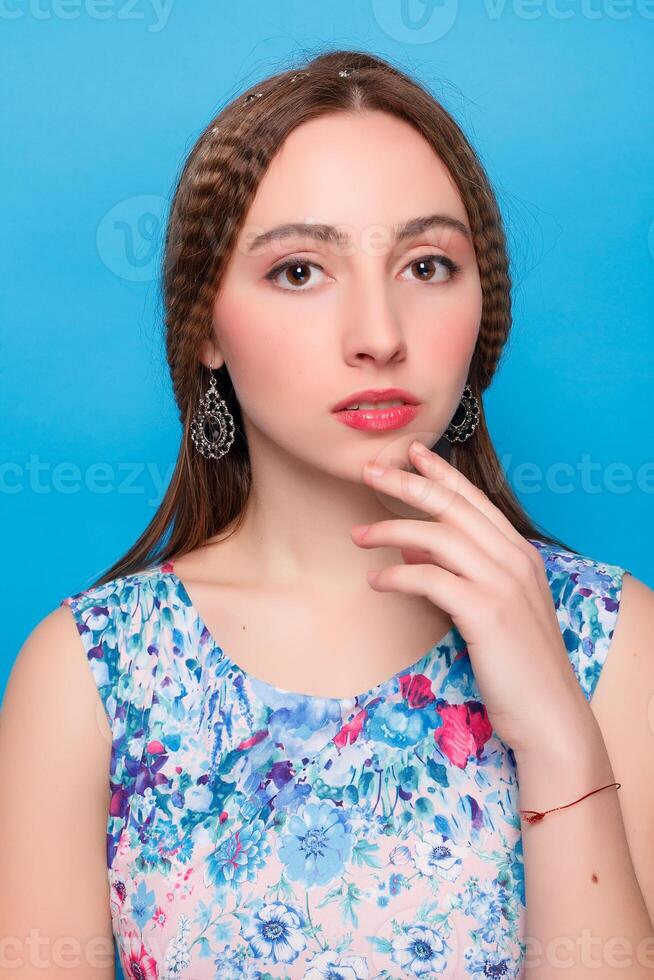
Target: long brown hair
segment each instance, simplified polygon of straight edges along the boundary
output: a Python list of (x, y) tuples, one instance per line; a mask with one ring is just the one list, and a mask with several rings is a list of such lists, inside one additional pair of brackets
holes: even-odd
[(219, 460), (206, 459), (196, 452), (190, 436), (190, 423), (211, 375), (199, 359), (200, 344), (211, 334), (213, 301), (239, 230), (272, 156), (295, 128), (326, 113), (378, 110), (390, 113), (411, 124), (425, 138), (445, 164), (461, 195), (469, 220), (481, 280), (483, 300), (481, 325), (467, 380), (480, 403), (480, 419), (472, 438), (449, 449), (448, 460), (491, 499), (520, 534), (572, 551), (567, 545), (538, 528), (525, 512), (506, 481), (486, 425), (481, 394), (490, 385), (509, 333), (511, 322), (511, 284), (505, 236), (498, 204), (482, 164), (457, 123), (429, 91), (388, 61), (363, 51), (338, 50), (322, 53), (300, 65), (272, 75), (229, 103), (207, 126), (188, 155), (177, 181), (167, 225), (162, 275), (167, 359), (183, 431), (174, 473), (156, 515), (132, 547), (96, 581), (97, 585), (191, 551), (225, 529), (237, 530), (243, 518), (252, 482), (248, 450), (239, 406), (225, 364), (216, 372), (217, 385), (235, 421), (235, 437), (230, 451)]

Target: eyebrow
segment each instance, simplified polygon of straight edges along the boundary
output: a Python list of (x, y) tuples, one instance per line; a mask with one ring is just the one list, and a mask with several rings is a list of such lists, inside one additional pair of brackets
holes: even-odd
[[(346, 245), (352, 242), (348, 235), (331, 225), (315, 223), (299, 223), (295, 222), (277, 226), (255, 237), (247, 249), (248, 253), (252, 253), (271, 241), (294, 237), (308, 237), (324, 243), (333, 243), (339, 245)], [(415, 236), (433, 227), (443, 227), (460, 232), (466, 239), (471, 240), (471, 231), (462, 221), (448, 215), (432, 214), (411, 219), (403, 224), (395, 225), (393, 229), (396, 243)]]

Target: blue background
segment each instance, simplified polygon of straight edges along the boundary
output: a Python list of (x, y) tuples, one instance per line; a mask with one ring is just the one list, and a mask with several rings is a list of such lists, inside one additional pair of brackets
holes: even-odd
[(174, 462), (180, 431), (165, 364), (157, 271), (163, 218), (184, 156), (207, 121), (228, 100), (258, 79), (287, 66), (287, 58), (334, 47), (363, 48), (395, 60), (424, 81), (461, 123), (489, 171), (507, 224), (514, 275), (514, 327), (504, 361), (485, 400), (491, 432), (512, 484), (531, 516), (583, 553), (620, 564), (653, 586), (654, 446), (654, 343), (652, 330), (654, 242), (652, 92), (654, 88), (654, 4), (645, 0), (429, 2), (252, 2), (108, 0), (98, 7), (90, 0), (1, 0), (0, 52), (13, 92), (4, 91), (4, 138), (0, 147), (3, 264), (1, 381), (3, 396), (1, 493), (4, 553), (1, 573), (4, 616), (0, 692), (28, 631), (65, 596), (84, 587), (130, 546), (154, 514)]

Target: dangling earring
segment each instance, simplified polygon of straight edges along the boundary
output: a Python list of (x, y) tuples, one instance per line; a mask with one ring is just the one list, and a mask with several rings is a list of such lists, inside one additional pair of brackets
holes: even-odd
[[(480, 414), (479, 403), (470, 386), (466, 384), (463, 391), (461, 401), (452, 420), (445, 431), (444, 436), (450, 443), (466, 441), (474, 432), (478, 423)], [(454, 421), (464, 412), (458, 422)]]
[(190, 427), (191, 436), (198, 452), (206, 458), (218, 459), (227, 454), (234, 440), (234, 420), (218, 390), (212, 366), (210, 366), (211, 377), (210, 384), (193, 416)]

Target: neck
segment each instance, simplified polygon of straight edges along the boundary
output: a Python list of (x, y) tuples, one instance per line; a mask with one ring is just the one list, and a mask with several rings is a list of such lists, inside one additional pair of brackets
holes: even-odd
[[(372, 592), (366, 578), (367, 570), (380, 570), (403, 561), (400, 549), (389, 547), (361, 548), (351, 539), (352, 526), (402, 518), (429, 519), (424, 511), (417, 511), (397, 498), (384, 495), (363, 482), (362, 470), (364, 461), (346, 471), (347, 461), (342, 462), (342, 476), (332, 467), (331, 472), (290, 456), (256, 435), (249, 438), (252, 470), (252, 489), (242, 524), (228, 540), (238, 545), (234, 553), (240, 579), (248, 581), (253, 587), (323, 591), (342, 594), (357, 591), (365, 595)], [(406, 461), (397, 465), (416, 471)], [(231, 572), (235, 571), (230, 559)]]

